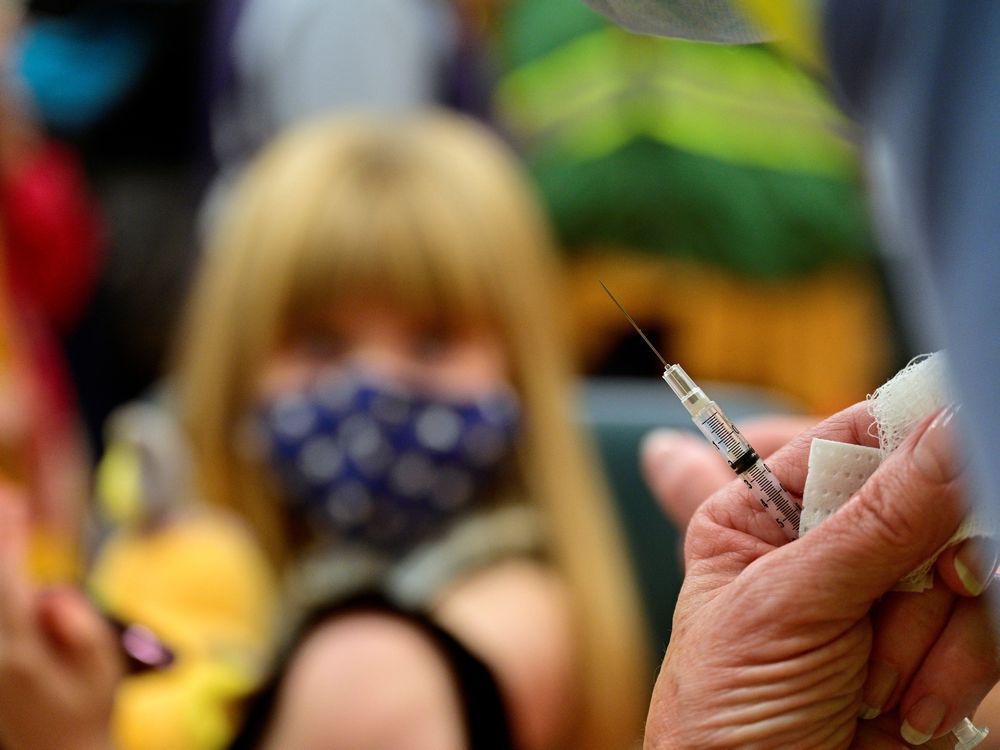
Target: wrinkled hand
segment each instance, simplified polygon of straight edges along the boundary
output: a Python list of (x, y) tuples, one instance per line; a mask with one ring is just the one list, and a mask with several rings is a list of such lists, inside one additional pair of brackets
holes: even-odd
[[(848, 504), (805, 539), (785, 544), (782, 534), (738, 481), (730, 483), (705, 502), (691, 520), (687, 541), (687, 575), (675, 612), (672, 637), (654, 693), (647, 725), (646, 748), (715, 747), (768, 748), (906, 747), (898, 734), (901, 716), (910, 720), (911, 741), (918, 734), (942, 735), (977, 705), (1000, 673), (984, 607), (978, 600), (954, 596), (970, 593), (954, 572), (954, 553), (938, 566), (952, 570), (930, 594), (884, 596), (897, 580), (944, 544), (963, 516), (958, 463), (952, 451), (950, 425), (938, 418), (926, 422), (885, 462)], [(865, 405), (856, 405), (797, 438), (767, 462), (791, 492), (801, 495), (811, 437), (871, 445)], [(869, 659), (891, 663), (896, 679), (887, 698), (876, 703), (878, 667), (868, 677)], [(859, 722), (859, 713), (882, 709), (877, 720)]]
[(6, 750), (106, 750), (111, 747), (108, 727), (114, 690), (122, 669), (110, 629), (79, 593), (70, 589), (39, 592), (28, 583), (25, 572), (26, 522), (23, 504), (8, 491), (0, 491), (0, 746)]

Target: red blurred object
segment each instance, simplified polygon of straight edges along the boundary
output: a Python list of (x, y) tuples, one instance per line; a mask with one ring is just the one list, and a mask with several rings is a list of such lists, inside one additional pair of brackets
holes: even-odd
[(7, 150), (0, 171), (0, 332), (0, 381), (9, 399), (0, 416), (0, 479), (22, 485), (29, 495), (33, 519), (54, 538), (72, 541), (79, 526), (82, 507), (81, 482), (87, 464), (77, 424), (76, 399), (58, 338), (75, 324), (90, 296), (100, 267), (103, 228), (96, 205), (90, 195), (81, 167), (73, 151), (58, 143), (34, 138), (21, 141), (19, 148)]
[(29, 308), (30, 314), (39, 315), (57, 331), (64, 332), (73, 324), (89, 297), (100, 265), (100, 247), (103, 233), (98, 211), (89, 194), (82, 171), (74, 154), (69, 148), (54, 142), (46, 142), (10, 169), (0, 185), (0, 214), (3, 218), (7, 256), (7, 270), (12, 298), (17, 309)]

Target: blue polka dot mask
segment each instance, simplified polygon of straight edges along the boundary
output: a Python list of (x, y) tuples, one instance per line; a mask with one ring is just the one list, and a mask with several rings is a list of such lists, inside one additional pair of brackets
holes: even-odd
[(510, 461), (521, 416), (516, 397), (508, 390), (468, 400), (452, 400), (407, 389), (362, 372), (328, 371), (300, 390), (284, 392), (264, 405), (260, 420), (268, 458), (290, 509), (293, 525), (313, 537), (351, 540), (390, 554), (400, 554), (442, 530), (451, 519), (485, 500), (505, 464)]

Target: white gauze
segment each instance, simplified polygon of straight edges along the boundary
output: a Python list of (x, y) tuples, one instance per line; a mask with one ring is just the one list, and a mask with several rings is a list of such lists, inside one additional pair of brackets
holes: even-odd
[(808, 463), (807, 475), (803, 492), (803, 506), (800, 522), (800, 535), (803, 535), (829, 517), (851, 497), (877, 468), (881, 460), (880, 451), (874, 448), (814, 438), (811, 445)]
[(935, 411), (955, 402), (950, 389), (946, 358), (943, 351), (916, 357), (894, 376), (868, 397), (869, 411), (875, 421), (880, 452), (883, 459), (896, 449), (922, 420)]
[[(804, 534), (827, 518), (849, 499), (864, 483), (885, 457), (898, 447), (921, 421), (936, 410), (954, 402), (950, 388), (946, 361), (943, 351), (916, 358), (869, 397), (869, 409), (875, 421), (880, 447), (876, 449), (814, 438), (811, 446), (806, 481), (803, 493), (803, 509), (799, 532)], [(978, 514), (970, 513), (945, 545), (934, 555), (904, 577), (896, 586), (896, 590), (921, 591), (933, 585), (933, 564), (943, 549), (971, 536), (996, 536), (996, 530), (987, 526)]]

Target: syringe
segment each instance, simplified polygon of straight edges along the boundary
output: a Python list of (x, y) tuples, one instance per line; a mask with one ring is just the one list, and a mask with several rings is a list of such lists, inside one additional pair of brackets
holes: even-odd
[(691, 379), (679, 364), (669, 364), (652, 344), (629, 314), (605, 285), (601, 282), (604, 289), (646, 343), (664, 365), (663, 379), (677, 396), (697, 427), (713, 444), (736, 474), (740, 477), (762, 507), (791, 540), (798, 537), (801, 508), (717, 404)]

